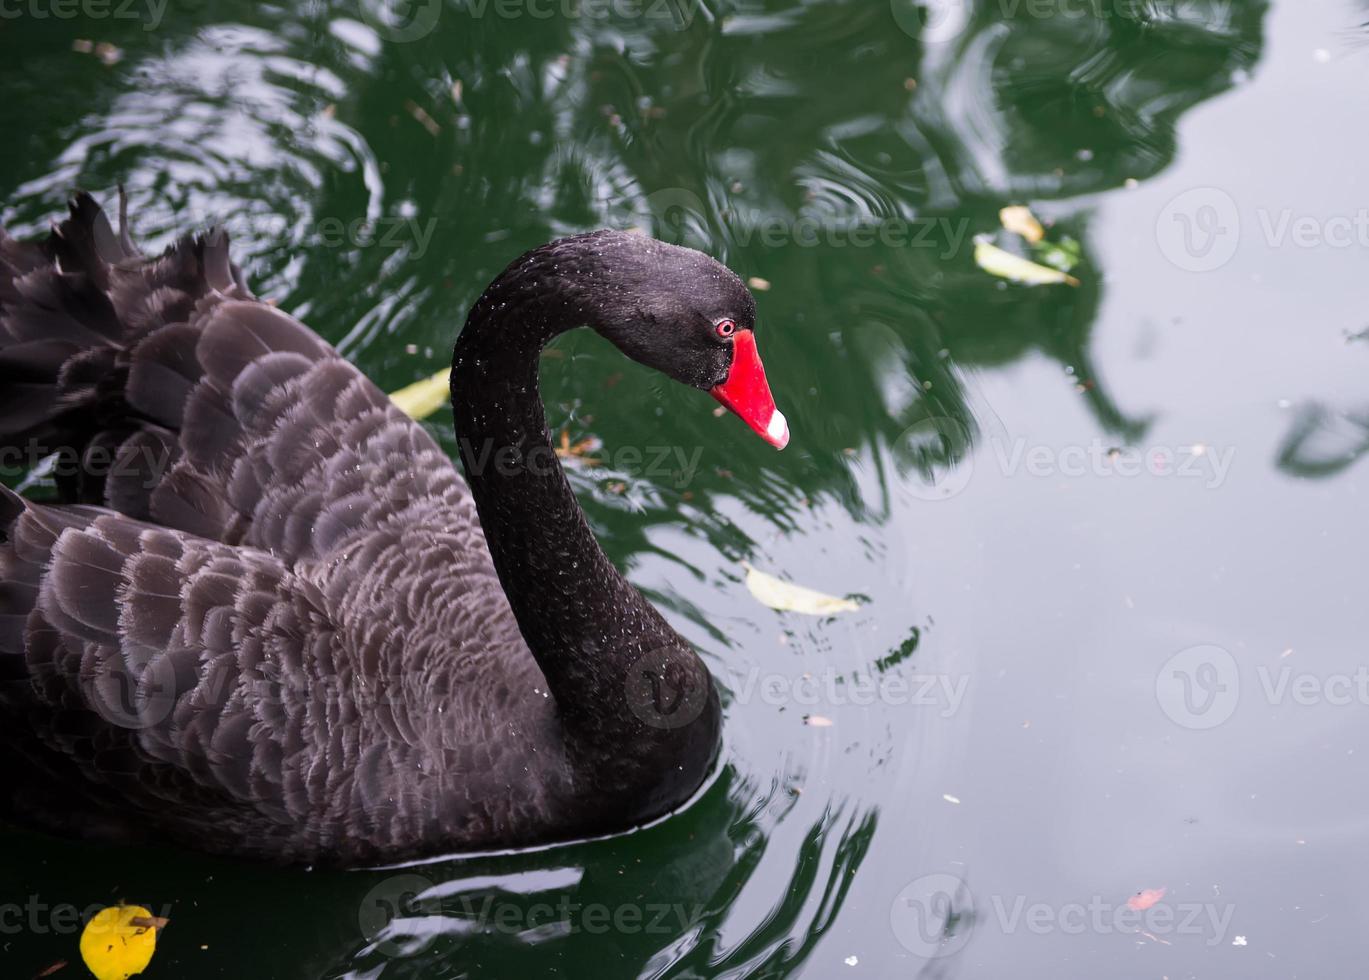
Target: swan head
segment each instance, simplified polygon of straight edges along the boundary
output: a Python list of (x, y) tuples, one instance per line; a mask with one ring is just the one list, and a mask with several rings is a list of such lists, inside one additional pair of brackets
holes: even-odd
[(710, 393), (770, 444), (782, 450), (790, 438), (786, 419), (775, 405), (756, 343), (755, 301), (744, 282), (723, 264), (699, 251), (665, 243), (638, 234), (604, 231), (582, 237), (586, 254), (575, 275), (577, 299), (586, 322), (633, 360), (653, 368), (678, 381)]

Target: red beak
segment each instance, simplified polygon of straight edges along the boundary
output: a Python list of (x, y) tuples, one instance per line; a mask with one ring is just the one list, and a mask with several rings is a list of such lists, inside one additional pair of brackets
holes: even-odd
[(786, 419), (776, 408), (758, 352), (753, 332), (746, 329), (736, 334), (733, 343), (733, 360), (727, 379), (710, 391), (716, 399), (746, 422), (753, 430), (778, 449), (783, 449), (789, 441), (789, 432)]

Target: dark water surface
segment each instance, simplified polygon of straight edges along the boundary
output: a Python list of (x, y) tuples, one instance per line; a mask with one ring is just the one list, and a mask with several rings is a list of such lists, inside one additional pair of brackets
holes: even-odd
[[(125, 182), (144, 247), (161, 247), (178, 229), (224, 221), (256, 289), (303, 318), (389, 389), (440, 369), (467, 307), (510, 257), (553, 236), (610, 224), (695, 245), (760, 280), (761, 346), (794, 442), (778, 455), (706, 399), (628, 363), (594, 335), (563, 337), (543, 364), (551, 422), (610, 463), (572, 476), (605, 547), (699, 647), (729, 692), (723, 770), (692, 807), (657, 826), (609, 841), (386, 871), (325, 874), (242, 866), (171, 850), (128, 851), (1, 833), (0, 975), (26, 978), (62, 958), (81, 974), (70, 910), (129, 898), (171, 916), (147, 977), (896, 977), (1333, 978), (1362, 974), (1369, 914), (1369, 659), (1363, 557), (1369, 549), (1369, 313), (1369, 8), (1347, 0), (1042, 0), (912, 3), (679, 0), (429, 0), (425, 6), (96, 3), (23, 0), (0, 17), (0, 197), (8, 226), (37, 234), (75, 186), (108, 198)], [(1025, 204), (1083, 246), (1078, 288), (1008, 286), (974, 266), (972, 235), (993, 233), (1005, 204)], [(861, 612), (825, 620), (770, 611), (743, 587), (742, 561), (824, 591), (865, 597)], [(1125, 908), (1137, 891), (1166, 889), (1146, 915)], [(430, 421), (453, 450), (446, 410)], [(116, 47), (73, 51), (75, 38)]]

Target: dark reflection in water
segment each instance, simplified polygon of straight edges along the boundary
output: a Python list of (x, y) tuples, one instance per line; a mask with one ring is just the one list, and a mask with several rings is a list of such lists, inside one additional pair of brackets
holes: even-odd
[[(883, 608), (844, 632), (828, 622), (785, 630), (786, 649), (771, 655), (774, 629), (725, 600), (715, 571), (819, 520), (852, 524), (852, 549), (878, 555), (904, 545), (883, 532), (899, 487), (952, 478), (992, 420), (975, 405), (975, 370), (1047, 358), (1113, 439), (1138, 441), (1151, 420), (1111, 387), (1091, 347), (1105, 276), (1089, 247), (1092, 198), (1160, 173), (1176, 156), (1175, 126), (1185, 111), (1240, 82), (1259, 60), (1264, 2), (1117, 3), (1111, 15), (1032, 15), (1024, 5), (980, 1), (953, 36), (925, 44), (903, 2), (773, 2), (666, 8), (667, 16), (502, 17), (452, 2), (418, 40), (390, 41), (356, 5), (173, 4), (156, 30), (114, 20), (91, 27), (123, 52), (115, 66), (72, 52), (73, 24), (25, 19), (0, 30), (0, 57), (12, 67), (0, 124), (16, 151), (0, 167), (8, 225), (36, 231), (77, 185), (108, 195), (123, 181), (145, 246), (159, 246), (188, 224), (224, 221), (257, 288), (325, 334), (382, 384), (393, 389), (442, 366), (464, 310), (510, 257), (553, 236), (601, 225), (634, 226), (708, 250), (757, 282), (762, 346), (795, 443), (780, 460), (710, 413), (700, 396), (628, 367), (594, 335), (564, 337), (544, 361), (553, 429), (615, 447), (669, 447), (685, 454), (663, 471), (579, 466), (571, 474), (609, 554), (632, 571), (649, 568), (652, 596), (687, 625), (729, 691), (727, 764), (717, 782), (687, 811), (638, 835), (555, 850), (350, 875), (309, 875), (62, 845), (21, 834), (5, 839), (20, 889), (69, 901), (114, 900), (129, 885), (177, 903), (177, 921), (157, 964), (179, 976), (214, 962), (232, 976), (777, 977), (798, 973), (840, 916), (869, 940), (867, 957), (887, 973), (888, 910), (845, 903), (877, 831), (916, 835), (901, 795), (920, 774), (913, 754), (935, 750), (933, 725), (877, 706), (845, 714), (820, 746), (792, 711), (772, 710), (741, 693), (752, 670), (830, 664), (844, 679), (919, 670), (925, 651), (914, 648), (932, 610)], [(1079, 289), (1010, 287), (975, 268), (972, 237), (997, 230), (999, 207), (1025, 201), (1084, 246)], [(262, 901), (289, 914), (264, 924), (250, 944), (222, 921), (223, 908)], [(584, 908), (651, 917), (662, 902), (672, 907), (656, 926), (591, 932)], [(956, 975), (960, 961), (900, 959), (898, 970), (928, 977)], [(22, 953), (31, 974), (71, 948), (62, 937)], [(566, 900), (580, 913), (533, 912)], [(1315, 470), (1295, 448), (1284, 465)], [(433, 426), (454, 449), (444, 412)]]
[[(783, 975), (802, 965), (841, 908), (854, 873), (875, 830), (875, 818), (836, 807), (811, 828), (797, 851), (785, 857), (791, 865), (787, 882), (765, 885), (767, 898), (752, 892), (767, 842), (765, 823), (783, 817), (794, 797), (786, 788), (733, 785), (736, 774), (728, 772), (668, 829), (653, 828), (611, 845), (560, 849), (554, 852), (413, 868), (361, 876), (368, 890), (357, 902), (364, 918), (388, 923), (350, 958), (353, 976), (368, 976), (381, 965), (386, 977), (432, 977), (443, 963), (460, 963), (461, 976), (562, 976), (571, 963), (593, 963), (596, 977)], [(752, 909), (750, 925), (740, 927), (731, 911), (741, 897)]]
[(1346, 411), (1337, 410), (1318, 404), (1311, 404), (1300, 409), (1278, 452), (1277, 465), (1291, 475), (1304, 478), (1322, 478), (1338, 475), (1356, 463), (1369, 452), (1369, 409), (1363, 408)]

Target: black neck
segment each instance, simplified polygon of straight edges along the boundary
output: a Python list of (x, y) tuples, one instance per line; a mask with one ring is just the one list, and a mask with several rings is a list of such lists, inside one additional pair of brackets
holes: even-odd
[[(487, 289), (473, 309), (453, 353), (452, 398), (461, 457), (497, 573), (525, 640), (546, 678), (563, 717), (568, 739), (620, 757), (681, 753), (683, 740), (711, 757), (716, 740), (717, 706), (708, 672), (693, 651), (607, 558), (592, 532), (554, 452), (539, 391), (538, 367), (541, 350), (552, 337), (584, 322), (581, 306), (561, 288), (565, 242), (556, 266), (538, 265), (538, 250), (516, 262)], [(643, 722), (643, 705), (631, 701), (630, 684), (641, 685), (643, 669), (664, 676), (666, 711), (681, 687), (706, 700), (691, 731)]]

